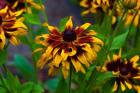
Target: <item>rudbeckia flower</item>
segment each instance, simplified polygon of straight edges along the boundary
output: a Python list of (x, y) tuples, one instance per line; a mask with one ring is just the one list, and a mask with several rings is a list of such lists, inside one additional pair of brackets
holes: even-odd
[(49, 73), (50, 75), (56, 72), (56, 69), (61, 68), (62, 68), (62, 72), (65, 79), (66, 79), (69, 73), (70, 67), (70, 65), (74, 67), (76, 72), (80, 72), (78, 71), (85, 73), (85, 71), (84, 66), (89, 67), (92, 62), (96, 59), (97, 55), (97, 53), (100, 49), (103, 44), (103, 42), (98, 38), (94, 36), (97, 34), (95, 31), (91, 30), (87, 30), (87, 28), (91, 25), (88, 23), (86, 23), (79, 27), (78, 25), (76, 28), (73, 27), (72, 18), (71, 16), (67, 22), (66, 21), (65, 29), (63, 32), (59, 32), (61, 31), (56, 27), (55, 27), (48, 25), (47, 26), (50, 33), (49, 34), (45, 34), (36, 37), (36, 42), (44, 46), (46, 48), (39, 48), (34, 51), (36, 52), (42, 50), (43, 53), (37, 63), (37, 67), (42, 68), (40, 69), (44, 68), (45, 65), (48, 65), (49, 69)]
[(20, 44), (19, 43), (19, 39), (18, 41), (17, 36), (26, 34), (27, 27), (21, 22), (23, 22), (23, 18), (21, 17), (22, 18), (17, 18), (18, 16), (22, 14), (23, 11), (17, 11), (15, 12), (11, 10), (6, 5), (6, 7), (0, 10), (0, 49), (4, 49), (3, 48), (7, 42), (6, 38), (7, 39), (9, 40), (11, 44), (16, 45)]
[[(27, 12), (30, 13), (32, 13), (31, 7), (34, 7), (35, 9), (42, 10), (44, 8), (43, 5), (38, 4), (36, 3), (32, 0), (6, 0), (9, 5), (13, 7), (13, 9), (19, 10), (22, 9)], [(27, 7), (26, 5), (27, 3)]]
[(85, 11), (82, 12), (82, 15), (86, 15), (90, 13), (97, 13), (98, 11), (102, 11), (107, 12), (107, 11), (110, 7), (112, 10), (113, 5), (115, 0), (110, 0), (112, 1), (108, 0), (81, 0), (80, 5), (81, 6), (85, 8)]
[(132, 81), (137, 81), (137, 79), (140, 79), (140, 71), (139, 73), (140, 67), (137, 62), (138, 62), (139, 58), (139, 57), (140, 56), (136, 55), (129, 60), (127, 59), (122, 59), (121, 57), (121, 53), (120, 51), (119, 55), (113, 55), (113, 59), (111, 60), (109, 57), (108, 60), (105, 64), (105, 67), (102, 68), (106, 71), (111, 71), (113, 74), (114, 84), (112, 91), (114, 92), (118, 90), (119, 90), (120, 87), (123, 92), (124, 90), (125, 92), (126, 88), (131, 89), (135, 89), (134, 86), (140, 86), (138, 85), (134, 85), (136, 84)]

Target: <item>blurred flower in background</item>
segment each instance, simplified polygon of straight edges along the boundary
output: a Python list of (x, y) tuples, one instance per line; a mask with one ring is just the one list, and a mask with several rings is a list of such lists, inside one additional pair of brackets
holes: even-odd
[(23, 11), (22, 10), (20, 11), (12, 11), (7, 5), (6, 7), (0, 10), (0, 49), (3, 49), (5, 45), (7, 42), (6, 38), (7, 39), (9, 40), (11, 44), (16, 45), (20, 44), (19, 43), (19, 39), (18, 41), (17, 36), (24, 35), (26, 34), (27, 29), (26, 25), (23, 24), (24, 18), (22, 17), (16, 18), (21, 15)]
[(34, 7), (35, 9), (42, 10), (44, 8), (43, 4), (42, 6), (40, 2), (40, 4), (36, 3), (32, 0), (6, 0), (7, 4), (8, 4), (14, 9), (18, 10), (22, 9), (27, 12), (30, 13), (32, 13), (32, 11), (31, 7)]

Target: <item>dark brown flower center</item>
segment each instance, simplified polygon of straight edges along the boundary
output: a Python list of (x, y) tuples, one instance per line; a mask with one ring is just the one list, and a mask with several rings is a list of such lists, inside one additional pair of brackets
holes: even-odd
[(129, 73), (129, 68), (128, 70), (127, 66), (121, 66), (119, 69), (121, 75), (128, 75)]
[(18, 0), (5, 0), (9, 3), (14, 3)]
[(63, 40), (69, 42), (76, 40), (77, 37), (75, 31), (71, 30), (65, 30), (63, 34)]
[[(25, 7), (25, 3), (23, 2), (19, 2), (16, 8), (17, 9), (24, 9)], [(27, 6), (28, 6), (28, 5), (27, 4)]]
[(2, 17), (0, 15), (0, 26), (2, 23)]

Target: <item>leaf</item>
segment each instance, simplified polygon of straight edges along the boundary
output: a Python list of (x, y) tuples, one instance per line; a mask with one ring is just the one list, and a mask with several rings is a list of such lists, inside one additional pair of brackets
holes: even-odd
[(129, 31), (126, 31), (126, 32), (120, 35), (115, 37), (113, 40), (112, 45), (110, 49), (111, 50), (118, 49), (122, 47), (125, 42)]
[(36, 25), (41, 25), (40, 18), (39, 20), (39, 15), (35, 14), (26, 14), (28, 13), (24, 14), (25, 20), (29, 23)]
[(44, 93), (44, 90), (40, 84), (34, 84), (33, 91), (32, 89), (33, 93)]
[(43, 89), (41, 86), (41, 85), (31, 82), (26, 82), (28, 83), (23, 84), (22, 89), (22, 93), (43, 93), (44, 90)]
[(95, 69), (96, 65), (92, 65), (94, 66), (89, 67), (85, 76), (85, 80), (89, 80), (92, 74), (94, 69)]
[(4, 50), (0, 50), (0, 65), (4, 64), (6, 62), (7, 58), (7, 50), (5, 49), (6, 50), (2, 49)]
[(104, 73), (100, 73), (97, 79), (100, 83), (101, 82), (105, 81), (105, 80), (110, 78), (113, 77), (112, 72), (102, 72)]
[(62, 18), (59, 23), (59, 28), (62, 33), (65, 29), (66, 22), (68, 21), (68, 17), (64, 17), (66, 18)]
[(48, 90), (53, 91), (55, 91), (57, 88), (59, 82), (59, 78), (57, 77), (52, 79), (51, 79), (46, 82), (48, 89)]
[(23, 84), (21, 89), (22, 91), (22, 93), (30, 93), (31, 92), (33, 87), (33, 83), (32, 82), (28, 82), (24, 84)]
[(19, 54), (16, 54), (14, 57), (14, 64), (19, 71), (20, 71), (23, 76), (25, 76), (26, 79), (32, 79), (32, 81), (35, 76), (34, 73), (35, 73), (34, 71), (34, 67), (33, 66), (26, 58)]
[[(7, 86), (11, 91), (16, 92), (18, 88), (19, 90), (20, 87), (20, 83), (17, 77), (12, 74), (8, 69), (7, 71), (7, 78), (5, 79), (7, 84)], [(13, 83), (14, 83), (14, 84), (13, 85)]]
[(107, 16), (105, 16), (100, 28), (101, 28), (101, 33), (102, 31), (103, 35), (107, 35), (111, 30), (112, 23), (111, 16), (105, 15)]
[(7, 93), (6, 89), (5, 88), (1, 88), (0, 86), (0, 93)]
[(100, 32), (101, 31), (101, 27), (97, 24), (95, 24), (90, 26), (86, 29), (89, 30), (95, 30), (96, 32)]

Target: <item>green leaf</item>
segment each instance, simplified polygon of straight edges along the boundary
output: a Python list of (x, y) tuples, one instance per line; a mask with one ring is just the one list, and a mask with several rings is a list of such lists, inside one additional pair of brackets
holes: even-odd
[(29, 23), (36, 25), (41, 25), (40, 18), (39, 20), (39, 15), (35, 14), (24, 14), (25, 20)]
[(33, 93), (44, 93), (44, 90), (40, 84), (34, 84), (33, 91), (32, 89)]
[(62, 18), (59, 23), (59, 28), (62, 33), (65, 29), (66, 22), (67, 22), (69, 18), (67, 17), (63, 18)]
[(110, 78), (113, 77), (112, 72), (102, 72), (104, 73), (100, 73), (97, 79), (100, 83), (101, 82), (105, 81), (105, 80)]
[(41, 86), (41, 85), (31, 82), (26, 82), (28, 83), (23, 84), (22, 89), (22, 93), (43, 93), (44, 90), (43, 89)]
[(90, 26), (86, 29), (89, 30), (95, 30), (96, 32), (100, 32), (101, 31), (101, 27), (97, 24), (95, 24)]
[(5, 49), (1, 50), (0, 51), (0, 65), (4, 64), (6, 62), (7, 58), (7, 50), (3, 50)]
[(16, 54), (14, 57), (14, 64), (19, 71), (20, 71), (23, 76), (25, 76), (26, 79), (33, 79), (35, 77), (34, 74), (34, 67), (33, 66), (26, 58), (19, 54)]
[(95, 69), (96, 65), (92, 65), (94, 66), (89, 67), (85, 76), (85, 80), (89, 80), (92, 74), (94, 69)]
[(57, 77), (52, 79), (51, 79), (46, 82), (47, 86), (50, 91), (55, 91), (57, 88), (59, 82), (59, 78)]
[(7, 93), (6, 89), (5, 88), (1, 88), (0, 86), (0, 93)]
[(126, 31), (126, 32), (120, 35), (115, 37), (113, 40), (112, 45), (110, 49), (110, 50), (119, 49), (122, 47), (125, 42), (129, 31)]
[(22, 91), (22, 93), (30, 93), (31, 92), (33, 87), (33, 83), (32, 82), (28, 82), (24, 84), (23, 84), (21, 89)]
[[(17, 91), (18, 91), (18, 90), (21, 86), (20, 87), (20, 83), (17, 77), (12, 74), (8, 69), (7, 71), (7, 78), (6, 79), (7, 87), (14, 93)], [(13, 83), (14, 83), (14, 84), (13, 85)]]
[(111, 16), (105, 15), (107, 16), (105, 16), (100, 28), (101, 28), (101, 32), (105, 35), (106, 35), (111, 31), (112, 23)]

